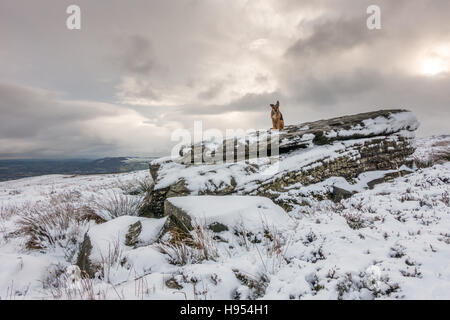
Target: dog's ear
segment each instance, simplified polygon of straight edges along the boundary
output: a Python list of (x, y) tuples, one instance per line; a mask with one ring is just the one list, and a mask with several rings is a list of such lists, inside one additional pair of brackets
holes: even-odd
[(279, 102), (278, 99), (276, 105), (279, 106)]
[(271, 105), (269, 106), (273, 108), (274, 106), (274, 104), (269, 104)]

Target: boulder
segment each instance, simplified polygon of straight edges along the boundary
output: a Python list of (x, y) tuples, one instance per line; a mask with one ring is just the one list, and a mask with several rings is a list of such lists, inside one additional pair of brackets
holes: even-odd
[[(141, 216), (154, 217), (164, 217), (164, 203), (167, 198), (194, 195), (254, 195), (268, 197), (288, 211), (300, 205), (301, 201), (295, 197), (289, 197), (289, 192), (322, 182), (331, 177), (342, 177), (352, 184), (362, 173), (374, 171), (385, 171), (394, 172), (403, 166), (412, 166), (415, 136), (414, 132), (419, 126), (417, 119), (411, 112), (404, 110), (381, 110), (371, 112), (287, 126), (280, 133), (263, 130), (252, 133), (245, 137), (238, 137), (231, 140), (234, 144), (234, 160), (230, 162), (221, 161), (220, 156), (211, 161), (211, 155), (218, 154), (229, 149), (230, 139), (219, 142), (206, 141), (196, 145), (183, 148), (180, 157), (173, 159), (169, 157), (155, 160), (150, 164), (150, 171), (155, 183), (148, 201), (141, 211)], [(267, 155), (263, 156), (259, 153), (249, 152), (262, 145), (268, 149)], [(277, 153), (273, 148), (275, 141), (280, 146)], [(203, 150), (198, 154), (190, 151), (198, 149)], [(332, 198), (331, 192), (328, 196)]]
[(336, 202), (340, 202), (342, 199), (346, 199), (351, 197), (353, 194), (353, 192), (352, 192), (336, 186), (333, 186), (333, 189), (331, 195), (332, 200)]
[(102, 272), (104, 260), (117, 256), (119, 263), (124, 262), (126, 257), (124, 254), (137, 247), (149, 245), (157, 240), (166, 220), (164, 219), (153, 219), (130, 216), (121, 216), (105, 223), (92, 226), (90, 230), (85, 235), (77, 259), (76, 265), (90, 277), (94, 277), (97, 272)]
[(254, 233), (262, 233), (267, 229), (273, 230), (274, 226), (277, 230), (282, 230), (289, 227), (291, 220), (287, 214), (282, 208), (275, 204), (269, 198), (254, 196), (187, 196), (185, 197), (173, 197), (166, 200), (164, 206), (165, 210), (165, 214), (170, 222), (188, 232), (192, 230), (195, 225), (199, 225), (207, 228), (216, 233), (239, 230), (243, 228)]

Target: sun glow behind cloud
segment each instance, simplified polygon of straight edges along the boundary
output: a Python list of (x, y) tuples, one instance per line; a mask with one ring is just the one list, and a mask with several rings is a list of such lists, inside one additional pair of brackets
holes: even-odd
[(421, 64), (421, 73), (428, 76), (433, 76), (450, 71), (449, 64), (450, 66), (450, 48), (447, 46), (440, 46), (435, 49), (430, 53), (427, 54), (426, 57), (422, 59)]
[(442, 60), (438, 58), (428, 58), (430, 59), (425, 59), (422, 64), (422, 72), (426, 75), (433, 76), (443, 72), (447, 72), (448, 68)]

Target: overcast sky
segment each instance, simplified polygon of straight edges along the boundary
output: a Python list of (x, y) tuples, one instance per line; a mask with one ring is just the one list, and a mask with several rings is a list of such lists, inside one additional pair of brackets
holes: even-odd
[[(417, 135), (450, 134), (450, 0), (392, 0), (388, 1), (366, 0), (182, 0), (172, 1), (126, 0), (51, 0), (0, 0), (0, 158), (40, 157), (93, 157), (127, 155), (162, 155), (170, 153), (170, 134), (177, 128), (192, 128), (195, 120), (203, 120), (203, 128), (267, 128), (271, 126), (269, 103), (279, 100), (286, 124), (290, 124), (379, 109), (404, 108), (412, 110), (422, 123)], [(76, 3), (81, 9), (81, 30), (68, 30), (66, 26), (66, 7)], [(381, 30), (370, 30), (366, 27), (367, 7), (373, 3), (381, 7)]]

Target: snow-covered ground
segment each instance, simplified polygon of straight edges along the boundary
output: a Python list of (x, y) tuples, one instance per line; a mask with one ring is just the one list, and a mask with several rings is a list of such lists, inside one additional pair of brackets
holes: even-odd
[[(151, 179), (147, 171), (110, 175), (74, 176), (50, 175), (0, 183), (0, 299), (290, 299), (450, 299), (450, 162), (443, 162), (376, 186), (371, 190), (364, 190), (337, 204), (327, 200), (311, 200), (311, 208), (287, 214), (279, 225), (257, 217), (254, 213), (242, 220), (240, 225), (218, 233), (200, 227), (194, 237), (197, 247), (171, 245), (164, 237), (157, 243), (157, 235), (163, 224), (163, 220), (125, 216), (115, 217), (116, 213), (124, 212), (133, 215), (144, 195), (143, 191)], [(92, 258), (102, 266), (102, 278), (88, 279), (79, 275), (74, 265), (86, 231), (94, 247)], [(195, 215), (199, 212), (212, 219), (242, 208), (222, 199), (218, 202), (194, 198), (180, 205)], [(448, 137), (434, 137), (418, 141), (417, 157), (425, 161), (435, 146), (448, 151)], [(143, 231), (134, 246), (125, 244), (129, 226), (139, 221)], [(276, 205), (261, 203), (266, 209)], [(273, 207), (278, 215), (283, 214), (278, 207)], [(261, 223), (262, 228), (255, 227), (255, 223)]]

